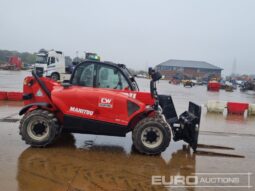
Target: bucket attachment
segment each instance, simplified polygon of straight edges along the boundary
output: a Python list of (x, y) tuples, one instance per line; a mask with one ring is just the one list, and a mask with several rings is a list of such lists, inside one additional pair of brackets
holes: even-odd
[(176, 141), (182, 140), (186, 142), (191, 146), (195, 153), (197, 147), (198, 141), (199, 129), (201, 114), (201, 107), (196, 104), (192, 102), (189, 102), (189, 106), (188, 111), (183, 112), (178, 118), (173, 102), (171, 96), (159, 95), (159, 104), (161, 107), (163, 111), (163, 113), (167, 121), (171, 127), (173, 136), (173, 140)]

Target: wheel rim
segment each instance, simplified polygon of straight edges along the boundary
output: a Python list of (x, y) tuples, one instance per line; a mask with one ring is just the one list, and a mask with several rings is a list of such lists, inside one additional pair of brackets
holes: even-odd
[(147, 147), (153, 149), (151, 148), (156, 148), (156, 147), (160, 146), (161, 142), (162, 144), (163, 138), (163, 134), (161, 130), (157, 127), (155, 127), (149, 126), (151, 127), (147, 127), (142, 131), (141, 138), (143, 145)]
[(41, 118), (36, 118), (38, 119), (32, 120), (28, 123), (27, 130), (27, 132), (30, 137), (31, 138), (37, 141), (42, 141), (48, 137), (49, 135), (49, 126), (45, 119)]

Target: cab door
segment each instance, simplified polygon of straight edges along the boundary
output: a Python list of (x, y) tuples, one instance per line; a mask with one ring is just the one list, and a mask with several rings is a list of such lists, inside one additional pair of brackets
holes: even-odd
[[(93, 115), (88, 117), (101, 121), (112, 123), (117, 123), (126, 125), (128, 116), (126, 103), (126, 97), (119, 91), (124, 88), (129, 86), (120, 72), (118, 68), (105, 64), (96, 63), (92, 62), (85, 62), (77, 66), (71, 80), (72, 86), (69, 90), (73, 89), (73, 101), (71, 101), (75, 107), (81, 106), (85, 110), (93, 111)], [(72, 111), (70, 114), (74, 114)]]
[(56, 70), (56, 58), (54, 57), (48, 57), (47, 66), (47, 72), (46, 76), (51, 76), (53, 72), (57, 71)]
[[(121, 95), (120, 96), (116, 95), (117, 92), (112, 91), (108, 88), (101, 88), (96, 86), (97, 78), (96, 80), (97, 73), (97, 69), (98, 63), (92, 63), (86, 62), (78, 65), (71, 79), (72, 86), (67, 88), (59, 87), (59, 92), (56, 88), (52, 96), (53, 100), (57, 107), (59, 107), (61, 111), (65, 111), (64, 114), (64, 128), (69, 130), (72, 132), (78, 132), (95, 134), (106, 135), (111, 135), (124, 136), (129, 130), (128, 125), (127, 127), (128, 121), (127, 120), (123, 120), (118, 117), (122, 113), (127, 117), (127, 112), (125, 104), (127, 104), (125, 96)], [(124, 109), (120, 109), (120, 114), (118, 111), (120, 104)], [(114, 76), (109, 73), (107, 79)], [(106, 80), (106, 76), (104, 76), (102, 80)], [(114, 79), (113, 82), (117, 82)]]
[(65, 88), (63, 92), (61, 92), (63, 95), (66, 94), (63, 98), (65, 102), (64, 104), (68, 104), (68, 109), (67, 113), (68, 115), (72, 115), (83, 118), (87, 118), (94, 119), (96, 115), (97, 109), (98, 97), (93, 86), (94, 82), (94, 76), (96, 71), (95, 69), (95, 65), (94, 63), (90, 63), (88, 64), (83, 64), (76, 67), (78, 67), (75, 71), (74, 75), (72, 78), (72, 86), (66, 89)]
[[(96, 77), (95, 80), (96, 84), (95, 85), (98, 92), (99, 99), (98, 102), (98, 112), (101, 114), (97, 117), (101, 120), (109, 120), (115, 123), (120, 123), (118, 124), (126, 125), (128, 122), (127, 102), (125, 97), (123, 97), (121, 92), (120, 90), (128, 89), (130, 88), (125, 78), (118, 68), (110, 65), (105, 65), (107, 64), (102, 65), (98, 64), (97, 67)], [(105, 92), (101, 94), (102, 90), (103, 91)]]

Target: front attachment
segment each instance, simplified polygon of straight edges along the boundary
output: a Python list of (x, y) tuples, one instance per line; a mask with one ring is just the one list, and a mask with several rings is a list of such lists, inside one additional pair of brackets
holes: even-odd
[(159, 98), (159, 103), (162, 108), (164, 116), (171, 127), (173, 136), (173, 140), (176, 141), (182, 140), (186, 142), (191, 146), (194, 151), (196, 151), (197, 146), (198, 142), (199, 129), (201, 114), (201, 107), (196, 104), (192, 102), (189, 102), (189, 106), (188, 111), (183, 112), (178, 119), (175, 109), (171, 96), (166, 96), (160, 95)]

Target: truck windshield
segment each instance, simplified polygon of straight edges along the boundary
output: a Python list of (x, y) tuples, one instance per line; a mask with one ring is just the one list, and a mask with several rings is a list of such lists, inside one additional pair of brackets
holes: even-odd
[(45, 64), (47, 63), (47, 56), (37, 55), (36, 59), (36, 63)]

